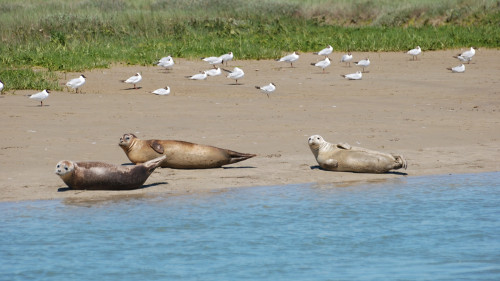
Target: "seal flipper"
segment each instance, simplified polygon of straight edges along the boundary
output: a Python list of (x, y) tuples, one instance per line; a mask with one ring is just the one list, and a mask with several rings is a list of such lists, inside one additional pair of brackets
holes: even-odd
[(155, 158), (144, 163), (142, 164), (151, 172), (153, 172), (156, 168), (160, 166), (161, 164), (167, 157), (168, 156), (164, 155), (160, 157)]
[(231, 164), (239, 162), (256, 156), (256, 154), (251, 154), (235, 152), (236, 151), (227, 150), (228, 155), (231, 157), (229, 164)]
[(407, 168), (407, 163), (405, 158), (401, 155), (393, 155), (397, 162), (398, 166), (394, 168), (397, 169), (402, 168), (406, 170)]
[(337, 147), (341, 149), (351, 150), (350, 149), (352, 148), (349, 144), (345, 143), (340, 143), (335, 145), (337, 146)]
[(154, 140), (150, 143), (150, 147), (156, 152), (160, 154), (163, 154), (164, 153), (164, 149), (162, 145), (158, 141)]

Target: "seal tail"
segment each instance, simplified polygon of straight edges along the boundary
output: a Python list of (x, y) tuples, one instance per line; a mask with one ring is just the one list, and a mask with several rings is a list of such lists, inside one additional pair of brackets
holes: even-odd
[(228, 164), (231, 164), (239, 162), (256, 156), (256, 154), (250, 154), (237, 152), (229, 150), (228, 151), (229, 156), (231, 156), (230, 163)]
[(399, 165), (398, 164), (398, 168), (404, 168), (406, 171), (407, 167), (407, 162), (405, 158), (401, 155), (396, 155), (394, 156), (396, 160)]

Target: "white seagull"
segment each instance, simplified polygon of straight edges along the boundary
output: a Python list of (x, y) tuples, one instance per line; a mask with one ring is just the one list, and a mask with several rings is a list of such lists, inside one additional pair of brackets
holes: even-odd
[(473, 57), (464, 57), (460, 55), (456, 56), (453, 57), (456, 58), (462, 62), (467, 62), (469, 64), (472, 58)]
[(229, 53), (221, 55), (219, 58), (221, 58), (223, 64), (225, 63), (227, 67), (228, 60), (229, 61), (231, 61), (233, 58), (234, 57), (232, 52), (229, 52)]
[(276, 87), (276, 85), (274, 83), (270, 83), (270, 84), (263, 86), (255, 86), (255, 88), (260, 89), (262, 92), (267, 94), (268, 98), (270, 93), (275, 91)]
[(201, 73), (195, 74), (191, 76), (187, 76), (185, 77), (191, 80), (205, 80), (207, 78), (207, 74), (206, 71), (204, 71)]
[(206, 72), (208, 76), (216, 76), (221, 75), (222, 71), (221, 73), (221, 68), (217, 67), (219, 68), (207, 70), (204, 72)]
[(206, 58), (202, 58), (202, 60), (207, 62), (212, 65), (213, 65), (214, 68), (216, 68), (215, 64), (222, 64), (223, 61), (221, 57), (204, 57)]
[(466, 65), (462, 64), (459, 66), (454, 67), (450, 68), (447, 68), (447, 70), (450, 70), (455, 73), (461, 73), (465, 72), (465, 66)]
[(228, 73), (227, 78), (235, 79), (237, 85), (238, 83), (238, 79), (240, 79), (244, 77), (244, 75), (245, 75), (243, 70), (237, 67), (235, 67), (232, 71), (224, 69), (224, 71), (229, 72), (229, 75)]
[(350, 65), (351, 60), (352, 62), (353, 57), (351, 53), (349, 52), (348, 54), (344, 54), (341, 59), (340, 62), (343, 62), (348, 63), (349, 67)]
[(343, 77), (349, 80), (361, 80), (362, 78), (362, 72), (360, 71), (358, 71), (355, 73), (344, 75), (340, 75)]
[(469, 50), (457, 55), (458, 56), (453, 56), (456, 58), (461, 57), (465, 59), (469, 62), (470, 62), (470, 61), (475, 54), (475, 50), (472, 46)]
[(412, 56), (412, 60), (418, 60), (417, 56), (420, 54), (421, 54), (421, 50), (420, 46), (417, 46), (417, 47), (408, 51), (407, 54)]
[(313, 65), (317, 67), (322, 68), (323, 73), (325, 73), (325, 68), (329, 66), (331, 63), (328, 57), (325, 58), (325, 59), (316, 63), (311, 63), (311, 65)]
[(327, 47), (318, 52), (316, 52), (312, 53), (318, 55), (328, 57), (328, 55), (332, 53), (333, 49), (334, 48), (330, 45), (327, 46)]
[(362, 72), (365, 72), (365, 68), (369, 66), (370, 65), (370, 61), (369, 58), (366, 58), (366, 59), (358, 61), (359, 62), (355, 62), (356, 66), (359, 66), (363, 68)]
[(122, 82), (135, 85), (134, 86), (134, 89), (137, 89), (136, 84), (140, 82), (142, 79), (142, 75), (141, 77), (140, 73), (136, 73), (134, 76), (130, 77), (126, 80), (122, 80)]
[(0, 79), (0, 94), (4, 88), (4, 85), (2, 81)]
[(71, 88), (76, 89), (76, 93), (78, 93), (78, 88), (84, 85), (86, 81), (86, 77), (82, 74), (81, 73), (80, 77), (72, 79), (66, 83), (66, 86)]
[(277, 59), (277, 61), (282, 62), (286, 62), (291, 64), (291, 67), (293, 67), (293, 62), (297, 61), (299, 58), (299, 53), (295, 52), (293, 52), (293, 53), (283, 57), (279, 59)]
[(158, 95), (169, 95), (170, 93), (170, 87), (166, 86), (168, 87), (163, 88), (159, 88), (159, 89), (153, 91), (152, 93)]
[(161, 58), (157, 63), (157, 65), (165, 68), (166, 69), (171, 69), (175, 63), (174, 62), (173, 58), (169, 55), (169, 56)]
[(43, 106), (43, 101), (47, 98), (48, 98), (50, 91), (46, 90), (41, 91), (43, 92), (39, 92), (28, 97), (31, 99), (33, 99), (37, 101), (40, 101), (41, 105), (39, 106)]

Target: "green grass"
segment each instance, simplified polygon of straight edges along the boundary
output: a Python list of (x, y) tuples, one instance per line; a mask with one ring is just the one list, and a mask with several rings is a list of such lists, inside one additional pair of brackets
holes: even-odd
[(61, 90), (61, 88), (57, 82), (57, 78), (54, 72), (50, 72), (39, 70), (34, 70), (30, 68), (26, 68), (22, 69), (12, 69), (0, 70), (0, 75), (1, 79), (5, 85), (3, 92), (11, 92), (16, 90), (37, 89), (48, 89)]
[[(175, 57), (195, 58), (214, 55), (232, 51), (238, 59), (258, 59), (277, 58), (285, 52), (296, 50), (309, 53), (331, 43), (337, 51), (402, 51), (419, 45), (425, 50), (433, 50), (473, 46), (495, 48), (500, 47), (500, 1), (489, 0), (477, 1), (454, 0), (442, 1), (418, 0), (400, 1), (378, 0), (316, 0), (312, 1), (282, 0), (249, 1), (239, 0), (112, 0), (108, 1), (92, 0), (71, 1), (53, 0), (28, 0), (21, 2), (6, 0), (0, 0), (0, 34), (2, 42), (0, 46), (0, 78), (6, 85), (6, 89), (44, 88), (49, 86), (42, 84), (38, 71), (28, 78), (29, 82), (16, 79), (12, 73), (29, 71), (34, 67), (44, 68), (50, 73), (57, 71), (82, 71), (86, 69), (105, 68), (116, 62), (122, 63), (148, 65), (161, 57), (169, 54)], [(55, 75), (45, 75), (45, 79), (55, 79)]]

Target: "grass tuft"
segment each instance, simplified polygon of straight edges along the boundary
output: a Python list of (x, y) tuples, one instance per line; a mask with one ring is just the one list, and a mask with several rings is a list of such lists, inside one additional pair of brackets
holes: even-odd
[(41, 90), (45, 89), (52, 90), (60, 90), (62, 89), (58, 84), (57, 76), (52, 72), (50, 72), (39, 70), (36, 71), (31, 69), (10, 69), (6, 70), (0, 70), (0, 76), (2, 81), (4, 84), (3, 94), (7, 91), (14, 90), (23, 90), (32, 89)]

